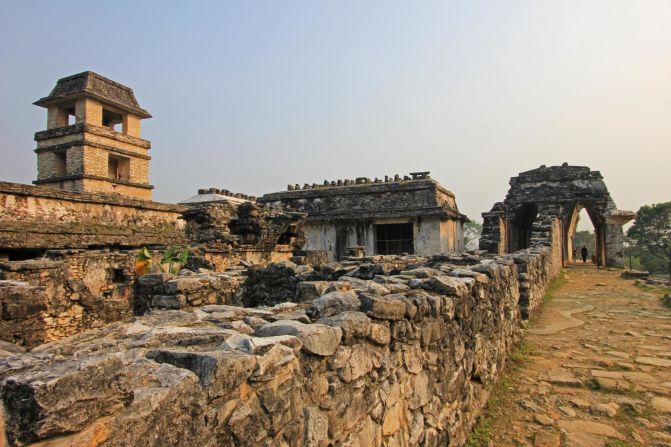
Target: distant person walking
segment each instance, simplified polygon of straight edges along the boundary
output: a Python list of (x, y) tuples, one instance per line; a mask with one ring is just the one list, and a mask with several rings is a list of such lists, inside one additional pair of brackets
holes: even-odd
[(581, 250), (581, 256), (584, 264), (586, 262), (588, 254), (588, 250), (586, 246), (583, 246)]

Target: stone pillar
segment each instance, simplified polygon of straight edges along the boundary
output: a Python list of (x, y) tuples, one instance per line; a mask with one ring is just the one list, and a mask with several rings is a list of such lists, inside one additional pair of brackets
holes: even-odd
[(141, 134), (141, 122), (140, 118), (134, 115), (126, 113), (122, 118), (122, 132), (127, 135), (135, 137), (140, 138)]
[(97, 126), (102, 126), (102, 105), (96, 100), (89, 98), (82, 98), (77, 100), (75, 110), (76, 122), (89, 124)]
[(506, 249), (506, 227), (504, 217), (504, 211), (500, 210), (493, 211), (482, 213), (483, 219), (483, 228), (479, 244), (479, 248), (482, 250), (486, 250), (491, 253), (501, 255), (505, 253)]
[(605, 258), (606, 266), (613, 267), (624, 268), (624, 233), (620, 224), (605, 224)]
[(48, 107), (47, 129), (52, 129), (57, 128), (64, 127), (68, 125), (68, 114), (67, 110), (59, 105), (53, 105)]

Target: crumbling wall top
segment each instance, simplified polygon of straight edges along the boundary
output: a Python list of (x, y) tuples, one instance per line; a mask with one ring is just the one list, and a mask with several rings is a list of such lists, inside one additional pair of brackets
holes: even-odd
[(372, 180), (366, 177), (360, 177), (354, 180), (325, 181), (321, 184), (303, 185), (289, 185), (288, 190), (264, 195), (257, 200), (262, 203), (280, 203), (289, 207), (290, 209), (308, 213), (308, 219), (315, 220), (336, 218), (341, 219), (376, 218), (406, 216), (425, 216), (434, 215), (460, 219), (466, 218), (459, 211), (456, 204), (455, 195), (430, 177), (428, 172), (416, 172), (404, 177), (398, 175)]

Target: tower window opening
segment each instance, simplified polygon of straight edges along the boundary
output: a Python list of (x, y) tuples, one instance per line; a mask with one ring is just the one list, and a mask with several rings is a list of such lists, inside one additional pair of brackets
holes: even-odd
[(55, 152), (54, 155), (54, 175), (57, 177), (64, 177), (67, 172), (67, 156), (66, 152)]
[(68, 126), (76, 124), (76, 120), (75, 109), (74, 107), (67, 109), (67, 124)]
[(118, 155), (109, 154), (108, 163), (108, 177), (117, 180), (130, 180), (130, 159), (126, 157), (116, 156)]
[(103, 108), (102, 113), (102, 123), (103, 127), (107, 127), (111, 130), (117, 132), (121, 131), (121, 126), (123, 119), (122, 115), (119, 113), (113, 112), (109, 110)]

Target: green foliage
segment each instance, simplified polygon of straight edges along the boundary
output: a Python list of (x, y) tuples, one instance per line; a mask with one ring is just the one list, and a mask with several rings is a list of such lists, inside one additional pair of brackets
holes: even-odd
[(483, 224), (476, 222), (471, 221), (464, 223), (463, 227), (464, 243), (464, 247), (468, 250), (476, 250), (478, 247), (478, 242), (481, 236), (482, 232)]
[(188, 258), (190, 247), (185, 245), (182, 249), (172, 246), (159, 257), (150, 252), (147, 247), (143, 247), (140, 252), (136, 257), (136, 273), (141, 274), (157, 272), (173, 274), (177, 274), (182, 267), (186, 264)]
[(662, 265), (663, 271), (671, 275), (671, 201), (659, 204), (645, 205), (640, 208), (633, 226), (628, 230), (627, 235), (630, 253), (634, 252), (639, 255), (641, 263), (644, 267), (652, 272), (659, 272)]
[(479, 417), (468, 438), (463, 447), (489, 447), (489, 440), (492, 427), (491, 426), (491, 417)]
[[(515, 393), (516, 389), (509, 376), (509, 372), (505, 372), (493, 388), (483, 412), (478, 418), (467, 439), (463, 447), (489, 447), (494, 414), (500, 411), (501, 406), (509, 404), (511, 397)], [(512, 351), (510, 358), (510, 362), (506, 368), (511, 368), (515, 370), (522, 368), (530, 351), (530, 347), (524, 341)]]

